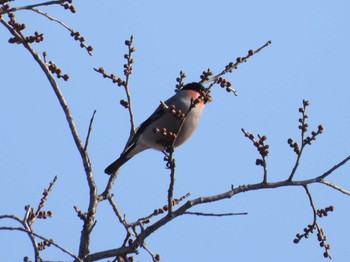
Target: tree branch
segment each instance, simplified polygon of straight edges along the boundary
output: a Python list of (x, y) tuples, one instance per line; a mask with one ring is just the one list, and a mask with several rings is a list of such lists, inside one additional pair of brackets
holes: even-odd
[(52, 245), (59, 249), (63, 252), (69, 255), (77, 261), (82, 262), (84, 262), (75, 255), (66, 249), (57, 244), (51, 239), (46, 238), (38, 234), (26, 229), (19, 227), (9, 227), (3, 226), (5, 227), (0, 227), (0, 230), (4, 230), (17, 231), (24, 232), (28, 234), (36, 237), (48, 242)]
[(24, 41), (23, 35), (18, 31), (14, 29), (5, 21), (0, 17), (0, 21), (10, 32), (14, 36), (21, 40), (22, 44), (29, 52), (33, 57), (40, 67), (46, 76), (55, 94), (64, 113), (76, 146), (80, 154), (83, 164), (90, 191), (89, 205), (87, 215), (88, 213), (88, 219), (85, 220), (81, 236), (79, 252), (79, 257), (83, 257), (89, 253), (90, 239), (90, 234), (94, 224), (94, 217), (96, 212), (96, 208), (98, 203), (97, 188), (93, 177), (91, 165), (87, 152), (85, 151), (78, 132), (75, 125), (71, 112), (65, 99), (58, 85), (53, 76), (50, 72), (46, 64), (28, 42)]
[[(195, 199), (188, 201), (177, 209), (178, 210), (173, 211), (171, 216), (167, 215), (162, 218), (156, 222), (146, 228), (140, 233), (137, 236), (136, 240), (129, 245), (129, 246), (116, 249), (113, 249), (91, 254), (92, 255), (87, 256), (87, 261), (94, 261), (110, 257), (121, 256), (126, 254), (135, 253), (138, 247), (142, 245), (146, 238), (160, 228), (179, 216), (187, 214), (189, 209), (195, 206), (199, 205), (218, 201), (231, 198), (236, 195), (246, 192), (259, 190), (266, 189), (271, 189), (290, 186), (301, 186), (305, 188), (305, 186), (317, 183), (322, 183), (322, 175), (311, 179), (295, 181), (295, 180), (290, 181), (288, 180), (275, 182), (259, 183), (246, 185), (242, 185), (237, 187), (232, 187), (229, 191), (215, 195), (204, 197), (199, 197)], [(337, 164), (335, 169), (334, 167), (324, 173), (332, 173), (342, 165)], [(350, 158), (349, 156), (339, 163), (345, 164)]]

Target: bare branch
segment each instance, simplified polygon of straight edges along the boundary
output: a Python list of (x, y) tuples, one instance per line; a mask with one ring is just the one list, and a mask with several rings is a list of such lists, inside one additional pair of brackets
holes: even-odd
[(249, 214), (246, 212), (230, 213), (210, 213), (196, 212), (192, 212), (188, 211), (183, 213), (186, 215), (190, 215), (205, 216), (217, 217), (228, 216), (247, 215)]
[(96, 208), (98, 203), (97, 188), (93, 177), (91, 165), (87, 152), (85, 151), (78, 132), (76, 128), (74, 120), (67, 103), (57, 83), (46, 65), (46, 64), (28, 42), (24, 41), (23, 35), (18, 31), (14, 29), (5, 21), (0, 17), (0, 22), (9, 30), (11, 34), (20, 39), (23, 45), (30, 53), (41, 68), (44, 73), (48, 79), (51, 85), (64, 113), (72, 135), (77, 148), (81, 156), (83, 163), (90, 191), (90, 195), (88, 211), (88, 219), (84, 221), (84, 225), (81, 236), (79, 256), (84, 257), (85, 255), (90, 253), (89, 249), (90, 243), (90, 234), (92, 229), (94, 225), (94, 217), (96, 212)]
[[(254, 51), (255, 50), (249, 50), (247, 55), (243, 57), (239, 57), (237, 58), (235, 63), (231, 62), (227, 65), (223, 71), (213, 77), (209, 78), (210, 77), (205, 77), (199, 82), (202, 84), (210, 82), (213, 82), (211, 86), (208, 88), (210, 88), (217, 82), (220, 77), (228, 73), (231, 73), (233, 69), (237, 69), (238, 65), (242, 63), (247, 61), (247, 59), (248, 59), (255, 54), (259, 53), (261, 50), (268, 46), (273, 42), (271, 40), (265, 43), (265, 44)], [(234, 91), (236, 90), (231, 90)]]
[(59, 249), (63, 252), (69, 255), (77, 261), (84, 262), (81, 260), (75, 255), (66, 249), (56, 243), (51, 239), (49, 239), (31, 231), (20, 227), (10, 227), (2, 226), (4, 227), (0, 227), (0, 231), (1, 230), (18, 231), (27, 233), (27, 234), (31, 235), (48, 242), (52, 245)]
[(6, 10), (0, 13), (2, 14), (11, 13), (9, 12), (14, 12), (22, 10), (30, 10), (36, 7), (45, 6), (61, 4), (67, 1), (68, 0), (58, 0), (54, 1), (49, 1), (41, 3), (31, 5), (16, 7), (11, 8)]
[(350, 160), (350, 155), (343, 160), (334, 166), (323, 174), (317, 178), (322, 179), (323, 179), (330, 175), (332, 173), (339, 168), (345, 164)]
[(96, 111), (95, 109), (90, 120), (90, 122), (87, 135), (85, 143), (84, 150), (86, 153), (88, 145), (90, 136), (92, 130), (92, 126), (96, 112)]
[(132, 109), (132, 101), (129, 88), (129, 84), (130, 76), (132, 72), (132, 68), (133, 60), (132, 55), (134, 51), (135, 53), (136, 48), (132, 46), (134, 38), (133, 34), (132, 36), (131, 34), (130, 40), (126, 40), (125, 43), (128, 47), (128, 52), (129, 53), (124, 56), (127, 60), (127, 64), (124, 65), (124, 74), (126, 77), (124, 86), (127, 98), (129, 115), (130, 119), (131, 128), (130, 133), (130, 138), (134, 135), (136, 130), (135, 129), (134, 117)]
[(47, 200), (48, 195), (51, 191), (54, 185), (57, 180), (57, 176), (56, 175), (51, 183), (50, 183), (48, 188), (46, 189), (44, 189), (43, 196), (40, 201), (40, 203), (39, 203), (36, 211), (35, 212), (34, 216), (29, 220), (28, 221), (29, 224), (32, 224), (37, 217), (39, 216), (39, 212), (41, 211), (44, 206), (44, 205)]
[[(52, 21), (56, 22), (57, 23), (66, 29), (70, 32), (72, 37), (74, 37), (75, 40), (80, 42), (80, 46), (86, 50), (90, 56), (92, 55), (93, 47), (89, 45), (88, 47), (85, 42), (85, 38), (80, 36), (80, 33), (74, 30), (60, 20), (52, 16), (47, 13), (40, 10), (34, 7), (30, 7), (32, 8), (25, 8), (31, 10), (47, 18)], [(66, 1), (68, 0), (64, 0)]]
[(107, 199), (110, 204), (111, 205), (114, 212), (118, 218), (120, 223), (123, 225), (127, 233), (127, 236), (123, 244), (123, 246), (125, 246), (130, 236), (134, 234), (133, 233), (130, 229), (130, 226), (125, 220), (118, 208), (117, 205), (114, 200), (112, 195), (107, 198)]
[(350, 196), (350, 191), (344, 189), (337, 185), (327, 181), (323, 180), (321, 180), (320, 183), (324, 184), (336, 190), (341, 192), (342, 193)]

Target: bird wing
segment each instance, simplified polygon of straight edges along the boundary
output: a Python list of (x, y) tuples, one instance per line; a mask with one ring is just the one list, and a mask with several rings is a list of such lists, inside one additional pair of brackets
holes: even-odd
[(134, 135), (128, 143), (125, 150), (124, 149), (124, 153), (128, 152), (133, 149), (136, 144), (137, 141), (140, 136), (150, 124), (159, 119), (165, 112), (164, 108), (161, 107), (163, 106), (159, 106), (150, 117), (143, 122), (136, 130), (135, 134)]

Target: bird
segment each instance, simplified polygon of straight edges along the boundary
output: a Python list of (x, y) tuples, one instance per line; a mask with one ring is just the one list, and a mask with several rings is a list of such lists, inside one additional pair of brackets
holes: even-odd
[(120, 167), (137, 154), (147, 149), (154, 149), (163, 151), (172, 146), (177, 147), (183, 144), (192, 134), (196, 128), (200, 120), (205, 104), (212, 101), (208, 91), (201, 83), (194, 82), (185, 85), (174, 95), (164, 102), (162, 102), (150, 117), (143, 122), (136, 130), (134, 134), (129, 140), (119, 158), (112, 163), (104, 170), (106, 174), (110, 175), (115, 174), (119, 171)]

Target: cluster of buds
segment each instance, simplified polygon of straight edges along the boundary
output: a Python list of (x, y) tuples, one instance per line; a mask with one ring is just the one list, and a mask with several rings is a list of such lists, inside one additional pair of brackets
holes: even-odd
[(327, 258), (332, 258), (330, 252), (329, 253), (330, 248), (330, 244), (326, 243), (327, 238), (325, 234), (324, 233), (322, 228), (319, 228), (317, 236), (318, 240), (320, 244), (320, 247), (323, 247), (325, 250), (323, 254), (324, 257)]
[(42, 219), (46, 219), (50, 217), (52, 217), (52, 211), (39, 211), (37, 215), (37, 218)]
[(182, 111), (183, 110), (177, 109), (176, 109), (175, 105), (172, 105), (168, 106), (163, 102), (161, 100), (161, 107), (166, 110), (172, 115), (182, 121), (184, 121), (186, 116)]
[(306, 108), (310, 105), (310, 101), (304, 99), (303, 102), (303, 107), (299, 108), (299, 112), (302, 114), (302, 118), (299, 118), (300, 125), (297, 127), (302, 130), (303, 134), (304, 133), (308, 130), (308, 126), (309, 126), (306, 120), (308, 117), (308, 115), (306, 113)]
[[(9, 18), (10, 18), (9, 25), (11, 25), (13, 29), (19, 33), (20, 35), (20, 31), (24, 30), (26, 27), (26, 25), (24, 24), (18, 23), (15, 19), (15, 14), (12, 12), (8, 14)], [(16, 36), (9, 38), (8, 42), (12, 44), (16, 43), (17, 44), (23, 43), (22, 42), (23, 40)], [(8, 7), (5, 8), (3, 5), (2, 10), (5, 9)]]
[(334, 210), (334, 206), (329, 206), (323, 209), (318, 209), (316, 212), (317, 216), (319, 217), (328, 216), (328, 212), (333, 212)]
[(316, 227), (316, 226), (315, 222), (314, 224), (310, 224), (302, 230), (305, 232), (303, 234), (299, 233), (297, 233), (295, 239), (292, 241), (296, 244), (298, 244), (302, 238), (308, 238), (310, 233), (313, 233)]
[(176, 78), (176, 83), (177, 81), (175, 92), (179, 91), (184, 85), (184, 81), (183, 83), (184, 78), (186, 78), (186, 74), (182, 71), (180, 71), (180, 76)]
[(15, 31), (19, 32), (18, 33), (21, 37), (16, 36), (9, 38), (8, 42), (12, 44), (19, 44), (23, 42), (23, 41), (27, 43), (34, 43), (34, 42), (38, 43), (43, 41), (45, 39), (44, 38), (43, 34), (36, 32), (32, 35), (24, 37), (20, 32), (26, 28), (26, 25), (24, 24), (18, 23), (15, 19), (15, 14), (13, 13), (9, 13), (8, 15), (10, 19), (9, 23)]
[(241, 59), (239, 56), (236, 60), (236, 64), (232, 62), (231, 62), (225, 66), (225, 72), (228, 73), (232, 73), (233, 68), (234, 69), (237, 69), (237, 63), (241, 63)]
[[(118, 262), (134, 262), (134, 257), (132, 256), (128, 256), (130, 257), (126, 257), (124, 258), (120, 257), (118, 258)], [(130, 244), (129, 242), (130, 246), (132, 244), (132, 240)]]
[(48, 64), (48, 68), (52, 74), (54, 74), (58, 77), (56, 78), (61, 78), (65, 81), (68, 81), (69, 77), (69, 75), (67, 74), (63, 74), (61, 68), (58, 67), (53, 61), (49, 61)]
[(171, 131), (169, 131), (165, 128), (155, 128), (154, 127), (153, 132), (162, 136), (162, 138), (157, 141), (160, 144), (166, 147), (169, 146), (169, 141), (175, 141), (177, 134), (175, 132)]
[(61, 3), (61, 6), (65, 7), (63, 8), (67, 10), (68, 8), (72, 13), (76, 13), (76, 9), (74, 5), (72, 5), (72, 2), (74, 1), (70, 0), (66, 0), (66, 1)]
[(23, 258), (23, 262), (33, 262), (26, 256)]
[(319, 125), (317, 131), (312, 131), (310, 136), (305, 137), (306, 131), (307, 133), (309, 125), (307, 122), (308, 115), (306, 114), (306, 110), (309, 105), (310, 105), (310, 101), (304, 99), (303, 102), (303, 107), (299, 107), (299, 111), (302, 115), (302, 117), (298, 119), (299, 123), (300, 123), (298, 127), (301, 131), (302, 137), (302, 143), (301, 148), (297, 142), (294, 142), (292, 138), (288, 138), (287, 142), (291, 148), (293, 148), (294, 152), (298, 155), (300, 154), (305, 145), (311, 145), (313, 141), (315, 141), (318, 135), (322, 134), (324, 129), (323, 125)]
[(10, 5), (9, 4), (1, 3), (2, 5), (0, 8), (0, 14), (6, 11), (10, 8)]
[(136, 48), (132, 46), (133, 42), (133, 34), (130, 38), (130, 40), (126, 40), (125, 43), (125, 44), (128, 48), (128, 54), (125, 54), (124, 57), (127, 61), (126, 65), (125, 63), (124, 66), (124, 75), (128, 77), (132, 72), (132, 65), (134, 61), (132, 57), (132, 53), (136, 51)]
[(123, 107), (127, 109), (128, 108), (130, 107), (129, 101), (128, 103), (126, 100), (122, 99), (121, 98), (120, 103)]
[(33, 209), (30, 205), (26, 205), (24, 208), (26, 212), (27, 210), (28, 215), (27, 218), (29, 223), (32, 223), (36, 217), (36, 216)]
[(287, 142), (292, 149), (293, 147), (294, 152), (298, 155), (300, 154), (300, 148), (298, 143), (293, 141), (293, 139), (292, 138), (288, 138)]
[(311, 225), (309, 225), (303, 229), (304, 233), (302, 234), (298, 233), (293, 241), (296, 244), (298, 244), (302, 238), (308, 238), (310, 233), (314, 233), (314, 230), (317, 229), (317, 238), (321, 247), (323, 247), (325, 251), (324, 250), (323, 256), (326, 258), (331, 258), (331, 255), (329, 251), (330, 249), (330, 245), (327, 243), (326, 242), (327, 238), (323, 231), (323, 229), (318, 226), (316, 222), (315, 222)]
[(28, 36), (25, 37), (25, 41), (28, 43), (35, 43), (33, 42), (37, 43), (42, 42), (44, 39), (44, 37), (42, 33), (34, 32), (34, 35)]
[[(138, 219), (136, 222), (129, 224), (130, 227), (133, 227), (137, 225), (150, 223), (151, 219), (155, 216), (162, 214), (169, 210), (168, 205), (164, 205), (163, 207), (155, 209), (154, 210), (151, 214), (146, 217)], [(182, 201), (188, 198), (191, 194), (189, 193), (188, 193), (180, 198), (176, 198), (171, 200), (172, 202), (172, 206), (177, 205)], [(130, 239), (129, 240), (132, 244), (132, 240)]]
[(52, 211), (42, 211), (41, 209), (43, 208), (46, 201), (49, 193), (52, 189), (57, 179), (57, 176), (55, 176), (55, 177), (47, 189), (44, 189), (43, 193), (43, 197), (41, 198), (37, 208), (36, 212), (34, 212), (33, 208), (28, 205), (25, 206), (25, 210), (29, 213), (28, 216), (28, 222), (29, 224), (33, 223), (36, 218), (41, 218), (45, 219), (52, 216)]
[(77, 215), (81, 220), (86, 221), (87, 217), (87, 214), (79, 209), (77, 206), (74, 206), (75, 212), (76, 210)]
[(262, 158), (260, 158), (256, 159), (256, 165), (259, 165), (265, 167), (266, 163), (265, 161), (265, 157), (267, 157), (269, 153), (269, 145), (265, 144), (265, 142), (267, 138), (265, 135), (261, 136), (262, 135), (258, 135), (258, 140), (256, 140), (254, 135), (248, 132), (244, 129), (243, 128), (241, 129), (245, 136), (246, 137), (250, 139), (253, 143), (253, 144), (257, 149)]
[[(169, 205), (165, 205), (161, 208), (155, 209), (153, 212), (152, 216), (154, 216), (165, 213), (169, 209), (168, 206)], [(172, 199), (172, 206), (177, 205), (182, 201), (190, 196), (190, 193), (189, 193), (185, 195), (180, 198), (178, 198)]]
[(85, 37), (81, 36), (80, 32), (76, 32), (72, 30), (71, 29), (71, 34), (70, 34), (73, 39), (74, 37), (74, 40), (79, 42), (81, 48), (85, 48), (90, 55), (92, 55), (93, 47), (89, 45), (88, 47), (85, 43)]
[(104, 68), (102, 67), (101, 67), (97, 69), (95, 68), (94, 70), (99, 73), (105, 78), (107, 78), (111, 79), (113, 83), (117, 83), (119, 87), (120, 86), (125, 86), (126, 84), (126, 82), (119, 77), (117, 78), (115, 74), (108, 74), (106, 73)]
[(49, 241), (45, 240), (44, 241), (37, 243), (38, 250), (41, 251), (45, 249), (46, 247), (50, 247), (52, 240)]
[(209, 67), (205, 72), (204, 70), (200, 76), (202, 82), (209, 81), (211, 75), (212, 77), (213, 73)]
[(306, 144), (311, 145), (312, 141), (316, 140), (316, 137), (320, 134), (322, 134), (324, 129), (322, 125), (319, 125), (317, 131), (313, 131), (311, 132), (311, 136), (307, 136), (304, 140), (303, 142)]
[(239, 64), (240, 64), (247, 61), (246, 60), (250, 57), (254, 55), (255, 51), (251, 49), (251, 50), (248, 51), (248, 55), (247, 55), (244, 57), (237, 57), (235, 63), (231, 62), (225, 66), (224, 74), (225, 73), (231, 73), (233, 69), (237, 69)]
[(9, 8), (10, 10), (10, 5), (8, 3), (12, 1), (15, 1), (13, 0), (0, 0), (0, 5), (2, 5), (0, 8), (0, 16), (1, 18), (1, 13), (2, 13), (8, 10)]
[(225, 88), (227, 92), (233, 92), (233, 94), (237, 96), (238, 95), (236, 90), (232, 88), (231, 89), (232, 84), (231, 82), (226, 80), (225, 78), (219, 77), (216, 82), (216, 83), (220, 85), (221, 88)]
[[(44, 40), (44, 35), (37, 32), (35, 32), (34, 35), (30, 36), (26, 36), (24, 39), (25, 42), (30, 43), (34, 43), (34, 42), (38, 43)], [(18, 44), (22, 43), (22, 40), (15, 36), (15, 37), (10, 38), (8, 41), (9, 43), (14, 44), (14, 43)]]
[[(15, 29), (17, 31), (21, 31), (26, 28), (26, 25), (24, 24), (18, 23), (15, 19), (15, 14), (12, 12), (8, 14), (9, 18), (10, 18), (9, 25), (11, 25), (13, 29)], [(4, 5), (3, 8), (5, 8)]]

